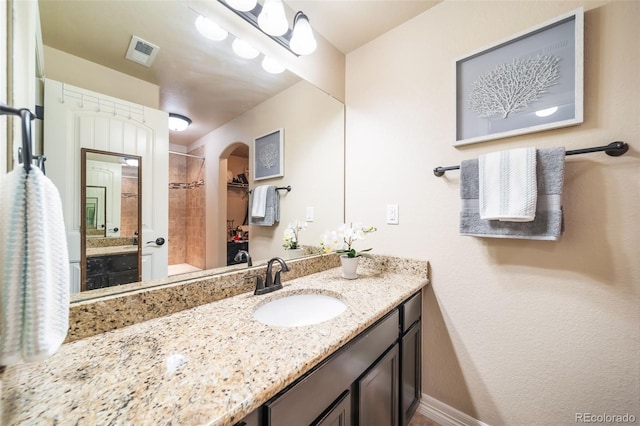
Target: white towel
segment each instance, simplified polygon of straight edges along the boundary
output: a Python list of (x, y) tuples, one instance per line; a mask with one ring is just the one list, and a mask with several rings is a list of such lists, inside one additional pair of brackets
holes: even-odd
[[(69, 296), (69, 267), (65, 228), (60, 197), (56, 187), (39, 169), (33, 167), (23, 181), (21, 193), (19, 184), (6, 191), (13, 194), (13, 203), (5, 203), (5, 189), (2, 190), (1, 218), (8, 216), (13, 219), (12, 226), (0, 235), (0, 247), (3, 257), (3, 264), (8, 260), (2, 271), (2, 297), (3, 309), (0, 315), (3, 335), (0, 341), (0, 364), (9, 365), (25, 362), (41, 361), (56, 352), (66, 337), (68, 328)], [(25, 176), (24, 168), (20, 167), (3, 178), (2, 188), (7, 178), (14, 184), (14, 173)], [(5, 310), (6, 297), (17, 302), (12, 308)], [(18, 255), (8, 254), (17, 248)], [(5, 340), (5, 330), (10, 338)]]
[(269, 187), (268, 185), (263, 185), (257, 187), (253, 189), (252, 208), (251, 216), (257, 218), (265, 218), (266, 209), (267, 191)]
[[(259, 217), (251, 216), (249, 219), (249, 225), (266, 226), (272, 226), (280, 220), (280, 206), (279, 208), (280, 197), (278, 192), (276, 186), (271, 185), (267, 186), (264, 217)], [(249, 208), (253, 211), (253, 205)], [(253, 202), (253, 198), (249, 201)]]
[(23, 325), (23, 305), (24, 260), (26, 247), (25, 184), (27, 174), (23, 167), (19, 167), (9, 173), (0, 177), (0, 301), (1, 305), (0, 316), (0, 365), (13, 365), (22, 362), (21, 341)]
[(536, 148), (530, 147), (497, 152), (479, 156), (479, 196), (480, 218), (484, 220), (495, 220), (519, 222), (529, 222), (534, 220), (537, 200), (536, 157)]
[(22, 340), (24, 361), (30, 362), (43, 360), (57, 351), (67, 335), (70, 297), (69, 290), (69, 266), (65, 227), (62, 211), (62, 204), (56, 187), (38, 168), (32, 167), (27, 179), (27, 215), (28, 233), (25, 296), (24, 328)]

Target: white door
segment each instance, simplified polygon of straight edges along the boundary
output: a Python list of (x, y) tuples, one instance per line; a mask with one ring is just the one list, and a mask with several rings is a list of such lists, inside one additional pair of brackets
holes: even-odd
[[(167, 239), (168, 227), (168, 142), (167, 113), (52, 80), (45, 79), (44, 153), (47, 158), (46, 165), (47, 175), (58, 187), (62, 200), (69, 251), (70, 269), (77, 270), (81, 259), (80, 246), (80, 173), (81, 147), (123, 154), (142, 156), (140, 173), (142, 180), (142, 231), (140, 235), (142, 243), (142, 281), (167, 277), (168, 249), (166, 244), (156, 244), (159, 238)], [(72, 291), (79, 289), (79, 283), (71, 282)]]

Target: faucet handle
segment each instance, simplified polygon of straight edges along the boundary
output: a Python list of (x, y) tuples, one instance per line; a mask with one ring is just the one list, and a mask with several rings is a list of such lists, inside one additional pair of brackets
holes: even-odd
[(265, 288), (262, 276), (258, 274), (248, 274), (243, 276), (244, 280), (255, 278), (256, 280), (256, 287), (254, 293), (255, 294), (261, 294), (261, 290), (265, 290), (263, 289)]
[(274, 283), (273, 281), (273, 286), (278, 288), (278, 289), (282, 288), (281, 279), (281, 272), (286, 272), (289, 270), (287, 269), (280, 269), (282, 270), (278, 270), (275, 274)]

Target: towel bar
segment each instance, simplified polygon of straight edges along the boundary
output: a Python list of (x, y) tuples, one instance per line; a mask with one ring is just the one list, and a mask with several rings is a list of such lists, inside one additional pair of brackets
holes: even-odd
[[(566, 151), (565, 156), (604, 151), (607, 155), (616, 157), (624, 154), (628, 151), (629, 147), (627, 143), (620, 141), (616, 141), (604, 146), (602, 146), (587, 148)], [(456, 166), (438, 167), (433, 169), (433, 172), (436, 177), (440, 177), (444, 175), (446, 171), (460, 169), (460, 165)]]
[[(278, 191), (283, 190), (287, 190), (285, 191), (290, 192), (292, 189), (291, 185), (289, 185), (285, 187), (276, 187), (277, 192)], [(251, 193), (253, 192), (252, 188), (251, 190), (248, 190), (247, 193)]]

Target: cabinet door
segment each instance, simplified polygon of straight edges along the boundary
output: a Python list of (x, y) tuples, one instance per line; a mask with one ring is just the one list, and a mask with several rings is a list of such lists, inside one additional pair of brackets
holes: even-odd
[(359, 401), (358, 424), (361, 426), (397, 426), (399, 419), (398, 411), (399, 401), (399, 391), (398, 387), (399, 379), (399, 354), (398, 343), (393, 348), (388, 351), (386, 355), (375, 364), (367, 374), (358, 381)]
[(256, 409), (244, 418), (239, 422), (234, 425), (235, 426), (259, 426), (260, 424), (260, 420), (259, 409)]
[(349, 426), (351, 421), (351, 393), (346, 390), (330, 408), (329, 410), (318, 419), (311, 424), (311, 426)]
[(421, 323), (419, 322), (412, 326), (402, 338), (401, 345), (401, 355), (402, 359), (401, 368), (401, 406), (402, 426), (406, 426), (415, 412), (420, 401), (421, 391)]

